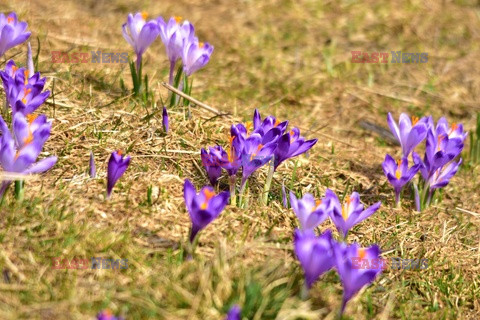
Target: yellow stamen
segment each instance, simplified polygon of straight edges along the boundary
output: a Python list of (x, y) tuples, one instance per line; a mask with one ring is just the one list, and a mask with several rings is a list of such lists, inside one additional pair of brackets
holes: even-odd
[(247, 132), (248, 135), (248, 132), (252, 129), (253, 125), (254, 124), (250, 121), (249, 121), (248, 122), (247, 121), (245, 125)]
[(412, 116), (412, 126), (416, 126), (415, 125), (419, 120), (419, 118), (415, 116)]
[(347, 218), (348, 219), (350, 212), (350, 204), (352, 200), (352, 197), (350, 196), (347, 201), (347, 203), (342, 206), (342, 216), (346, 222)]
[(366, 250), (363, 248), (359, 248), (358, 251), (359, 258), (362, 260), (365, 258), (366, 254)]
[(204, 46), (204, 42), (199, 42), (198, 46), (199, 48), (203, 48)]
[(201, 205), (201, 209), (203, 210), (206, 210), (208, 206), (208, 202), (211, 198), (215, 196), (215, 192), (208, 189), (204, 189), (203, 194), (204, 192), (205, 200)]
[(27, 102), (26, 96), (33, 90), (29, 88), (29, 89), (24, 88), (24, 95), (22, 99), (21, 99), (24, 104), (28, 103)]
[(148, 13), (144, 11), (141, 13), (143, 20), (146, 20), (148, 17)]
[(183, 18), (180, 16), (175, 16), (173, 17), (177, 24), (180, 24), (178, 23), (182, 22)]
[(400, 167), (402, 163), (402, 161), (400, 158), (397, 162), (397, 167), (395, 175), (397, 179), (400, 179), (402, 174), (401, 173)]

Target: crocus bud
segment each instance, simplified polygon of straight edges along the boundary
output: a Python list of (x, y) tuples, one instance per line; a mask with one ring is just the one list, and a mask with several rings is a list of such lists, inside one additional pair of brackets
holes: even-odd
[(165, 133), (168, 133), (169, 125), (169, 119), (166, 107), (164, 105), (163, 110), (162, 122)]
[(112, 153), (108, 163), (107, 184), (107, 199), (109, 199), (111, 195), (114, 186), (118, 180), (124, 173), (128, 167), (130, 162), (130, 156), (124, 156), (120, 150), (112, 152)]
[(94, 155), (92, 151), (91, 151), (90, 155), (90, 159), (89, 168), (90, 178), (96, 178), (96, 168), (94, 160)]
[(34, 68), (32, 52), (31, 46), (29, 41), (28, 43), (27, 46), (27, 66), (30, 77), (34, 75)]

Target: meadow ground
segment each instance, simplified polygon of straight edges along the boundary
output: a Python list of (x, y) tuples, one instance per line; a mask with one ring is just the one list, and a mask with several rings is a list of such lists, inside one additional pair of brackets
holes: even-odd
[[(129, 0), (41, 1), (1, 1), (0, 12), (16, 11), (28, 23), (34, 52), (40, 49), (38, 67), (54, 94), (41, 109), (53, 122), (52, 134), (42, 155), (55, 154), (60, 160), (48, 174), (27, 181), (24, 202), (18, 203), (10, 193), (0, 207), (0, 319), (89, 319), (105, 307), (130, 319), (222, 319), (232, 303), (240, 303), (245, 319), (334, 319), (341, 304), (342, 287), (335, 272), (329, 272), (313, 287), (309, 300), (299, 298), (304, 276), (292, 252), (292, 234), (298, 223), (291, 209), (284, 209), (281, 203), (281, 184), (298, 193), (310, 192), (320, 198), (328, 187), (341, 195), (357, 190), (366, 205), (382, 200), (380, 211), (353, 229), (349, 239), (365, 246), (377, 243), (382, 249), (384, 257), (429, 258), (427, 270), (386, 270), (373, 284), (349, 302), (344, 319), (480, 319), (480, 165), (467, 161), (443, 192), (443, 201), (418, 214), (407, 195), (400, 210), (395, 208), (392, 189), (383, 174), (381, 164), (386, 153), (399, 155), (400, 149), (384, 137), (362, 126), (366, 121), (387, 128), (386, 113), (442, 116), (463, 124), (468, 132), (475, 129), (475, 113), (480, 111), (480, 7), (477, 1), (309, 1), (277, 0), (255, 1), (133, 1)], [(216, 47), (209, 65), (194, 75), (192, 96), (230, 115), (218, 116), (194, 106), (192, 119), (186, 119), (182, 108), (169, 109), (171, 133), (165, 136), (162, 130), (160, 105), (142, 105), (125, 94), (120, 85), (121, 77), (130, 89), (128, 64), (52, 63), (51, 51), (76, 51), (133, 52), (120, 33), (128, 12), (147, 11), (153, 16), (179, 15), (193, 22), (200, 37)], [(191, 179), (197, 187), (207, 184), (199, 153), (201, 147), (227, 144), (230, 124), (251, 119), (255, 107), (265, 116), (272, 114), (302, 129), (303, 136), (320, 139), (309, 154), (284, 163), (275, 174), (268, 206), (257, 201), (268, 168), (264, 167), (249, 185), (247, 210), (228, 206), (218, 219), (201, 233), (196, 258), (185, 262), (182, 255), (190, 224), (183, 200), (183, 179)], [(52, 258), (97, 257), (128, 258), (128, 270), (52, 270)], [(416, 64), (355, 64), (351, 62), (351, 50), (390, 52), (428, 52), (428, 62)], [(145, 67), (157, 100), (167, 98), (168, 92), (160, 83), (168, 78), (168, 62), (160, 39), (145, 54)], [(132, 164), (117, 185), (111, 201), (105, 201), (106, 161), (113, 149), (122, 149), (132, 156)], [(90, 149), (95, 153), (98, 179), (90, 179), (87, 174)], [(7, 57), (24, 62), (24, 45), (8, 51)], [(320, 226), (321, 231), (334, 227), (328, 221)], [(153, 196), (146, 198), (150, 186)]]

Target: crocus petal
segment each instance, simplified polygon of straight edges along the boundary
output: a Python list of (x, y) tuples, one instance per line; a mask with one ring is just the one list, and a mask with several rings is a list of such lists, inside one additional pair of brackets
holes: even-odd
[(49, 170), (49, 169), (55, 165), (58, 159), (56, 156), (52, 156), (41, 160), (34, 164), (28, 169), (23, 172), (26, 174), (33, 174), (42, 173)]

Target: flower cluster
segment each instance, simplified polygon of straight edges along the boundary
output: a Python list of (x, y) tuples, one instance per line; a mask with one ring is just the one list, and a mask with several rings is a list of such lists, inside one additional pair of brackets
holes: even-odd
[(327, 230), (318, 237), (313, 230), (329, 217), (345, 240), (350, 229), (357, 224), (366, 219), (378, 210), (382, 203), (378, 202), (365, 209), (360, 202), (359, 194), (355, 192), (350, 195), (345, 203), (341, 204), (336, 194), (327, 188), (325, 197), (317, 202), (312, 195), (307, 193), (302, 199), (297, 199), (291, 191), (290, 198), (292, 208), (299, 220), (301, 228), (294, 231), (294, 251), (304, 271), (306, 288), (310, 289), (321, 275), (333, 268), (337, 270), (344, 289), (343, 301), (341, 309), (342, 314), (348, 301), (362, 288), (373, 281), (381, 271), (381, 268), (373, 268), (366, 270), (355, 268), (352, 264), (352, 258), (356, 257), (372, 259), (378, 259), (380, 254), (379, 246), (373, 245), (368, 248), (362, 248), (356, 243), (350, 245), (334, 240), (331, 230)]
[(268, 194), (269, 185), (274, 172), (282, 162), (306, 152), (317, 142), (317, 139), (307, 140), (300, 135), (300, 130), (296, 127), (287, 132), (288, 121), (281, 122), (273, 116), (269, 116), (262, 120), (259, 111), (256, 109), (253, 116), (253, 121), (246, 124), (236, 124), (231, 126), (228, 151), (226, 151), (219, 145), (209, 148), (209, 150), (201, 149), (201, 155), (202, 163), (206, 171), (212, 186), (216, 184), (221, 175), (222, 168), (226, 171), (229, 177), (232, 196), (234, 196), (236, 187), (235, 185), (237, 172), (242, 168), (242, 178), (240, 186), (240, 194), (243, 193), (247, 180), (255, 171), (273, 159), (270, 172), (267, 178), (265, 194)]
[[(424, 207), (429, 205), (436, 189), (446, 186), (457, 171), (462, 161), (456, 159), (461, 153), (468, 133), (463, 131), (463, 125), (454, 123), (450, 126), (444, 117), (440, 118), (435, 126), (432, 116), (419, 119), (413, 116), (411, 121), (407, 114), (401, 113), (398, 125), (389, 112), (388, 117), (388, 123), (394, 136), (399, 142), (402, 148), (403, 156), (396, 162), (393, 157), (387, 154), (383, 163), (383, 170), (388, 180), (394, 188), (397, 206), (400, 206), (400, 194), (405, 185), (413, 179), (416, 174), (420, 171), (422, 180), (420, 185), (422, 190), (422, 197), (420, 197), (417, 185), (414, 185), (417, 210), (419, 211)], [(413, 150), (426, 139), (425, 151), (423, 159)], [(411, 155), (413, 165), (409, 166), (409, 159)]]

